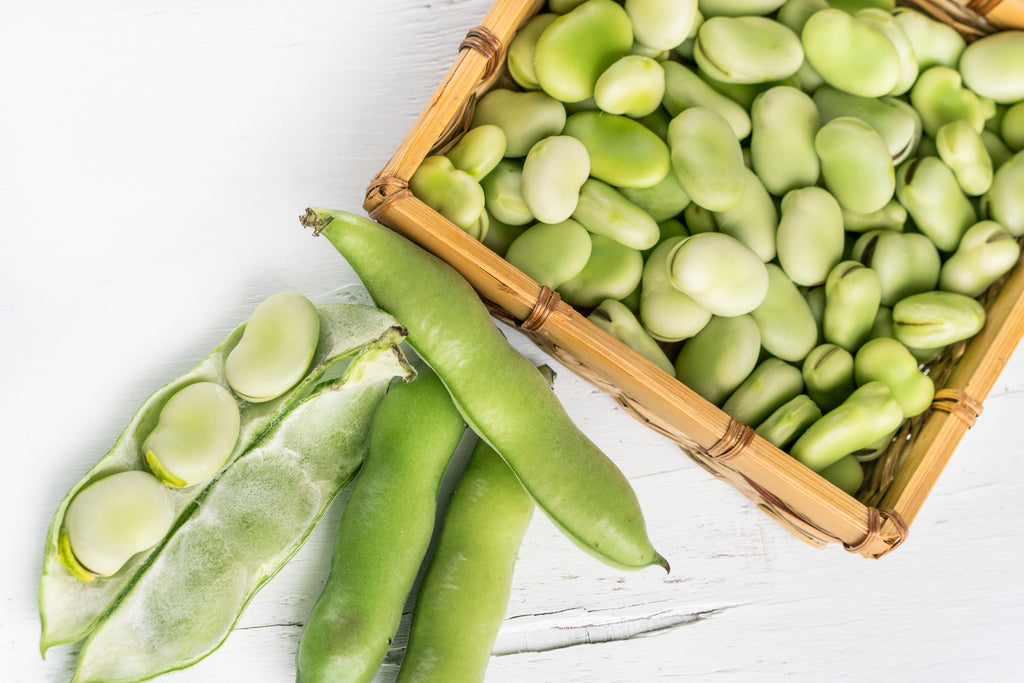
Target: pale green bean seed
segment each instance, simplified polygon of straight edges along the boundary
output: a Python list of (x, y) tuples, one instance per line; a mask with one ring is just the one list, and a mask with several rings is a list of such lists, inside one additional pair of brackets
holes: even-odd
[(729, 397), (722, 406), (722, 411), (745, 424), (755, 426), (760, 424), (777, 409), (800, 394), (803, 389), (803, 381), (799, 369), (777, 358), (768, 358), (759, 364)]
[(994, 171), (999, 169), (1002, 165), (1012, 157), (1014, 153), (1006, 144), (997, 133), (989, 130), (983, 130), (980, 135), (990, 158), (993, 166)]
[[(668, 136), (668, 128), (672, 118), (663, 107), (658, 107), (655, 111), (648, 115), (637, 119), (642, 124), (657, 135), (661, 139), (667, 142)], [(663, 67), (673, 62), (667, 62)]]
[[(879, 310), (869, 336), (873, 339), (881, 337), (886, 337), (895, 339), (895, 331), (892, 318), (892, 309), (882, 305)], [(907, 346), (903, 344), (914, 356), (920, 364), (928, 363), (936, 359), (943, 352), (944, 347), (938, 347), (931, 349), (921, 349)]]
[(601, 74), (595, 85), (594, 101), (605, 112), (637, 118), (645, 116), (655, 111), (661, 103), (665, 88), (664, 70), (659, 62), (649, 57), (637, 55), (627, 55), (613, 64)]
[(757, 254), (761, 260), (767, 262), (775, 258), (776, 252), (776, 234), (778, 226), (778, 214), (773, 200), (755, 172), (745, 167), (746, 187), (741, 200), (735, 207), (715, 214), (715, 221), (720, 232), (736, 238)]
[(690, 107), (674, 117), (669, 127), (669, 146), (672, 166), (683, 189), (693, 202), (710, 211), (725, 211), (739, 204), (746, 186), (743, 154), (738, 140), (728, 122), (719, 113), (704, 107)]
[(854, 376), (854, 358), (850, 352), (837, 345), (830, 343), (825, 343), (816, 347), (807, 355), (802, 366), (802, 377), (808, 394), (821, 409), (827, 412), (841, 404), (856, 388)]
[(748, 315), (730, 317), (713, 316), (702, 330), (684, 344), (675, 361), (676, 376), (681, 382), (711, 403), (721, 405), (754, 369), (758, 360), (760, 349), (760, 335), (756, 322)]
[(1006, 147), (1015, 152), (1020, 151), (1024, 148), (1024, 101), (1023, 101), (1006, 108), (999, 123), (999, 132)]
[(845, 229), (849, 232), (862, 233), (873, 230), (889, 230), (900, 232), (904, 230), (907, 219), (907, 210), (894, 198), (881, 209), (867, 213), (860, 213), (843, 210), (843, 221)]
[(510, 244), (504, 259), (542, 285), (555, 290), (563, 283), (579, 274), (587, 263), (591, 250), (591, 240), (585, 228), (575, 221), (569, 219), (555, 224), (539, 223), (528, 228)]
[(782, 5), (782, 0), (699, 0), (698, 6), (705, 17), (715, 17), (719, 16), (734, 17), (750, 15), (763, 16), (769, 15)]
[(1014, 237), (995, 221), (986, 220), (973, 225), (965, 234), (956, 252), (949, 257), (942, 266), (939, 282), (939, 288), (977, 298), (993, 283), (1012, 268), (1018, 261), (1020, 254), (1020, 246)]
[(778, 9), (775, 19), (786, 26), (796, 34), (800, 35), (806, 22), (813, 14), (830, 6), (827, 0), (786, 0)]
[(859, 387), (840, 405), (824, 415), (807, 429), (791, 448), (790, 455), (814, 471), (820, 471), (851, 453), (874, 443), (897, 428), (903, 422), (903, 411), (887, 386), (881, 382), (870, 382)]
[(717, 231), (717, 226), (715, 222), (714, 213), (693, 202), (692, 202), (683, 210), (683, 220), (690, 234), (694, 234)]
[(69, 504), (64, 520), (65, 532), (71, 554), (66, 560), (74, 559), (88, 573), (82, 577), (92, 581), (92, 575), (109, 576), (116, 573), (134, 554), (148, 549), (161, 540), (169, 530), (174, 519), (174, 506), (168, 491), (158, 479), (147, 472), (137, 471), (126, 471), (104, 477), (80, 490)]
[(565, 105), (541, 91), (519, 92), (497, 87), (484, 94), (475, 105), (471, 126), (475, 127), (487, 124), (494, 124), (501, 128), (506, 136), (507, 143), (505, 155), (510, 158), (525, 157), (534, 144), (544, 138), (560, 134), (566, 120)]
[(500, 256), (504, 256), (510, 243), (525, 230), (527, 226), (521, 226), (511, 225), (503, 222), (494, 217), (493, 214), (488, 214), (488, 229), (487, 233), (482, 240), (483, 244)]
[(815, 136), (815, 146), (821, 165), (821, 174), (826, 186), (843, 208), (862, 213), (867, 213), (881, 209), (892, 199), (895, 188), (895, 173), (892, 158), (884, 140), (872, 127), (859, 118), (843, 116), (833, 119), (824, 124)]
[(942, 291), (930, 291), (904, 298), (893, 306), (892, 315), (895, 338), (907, 346), (922, 349), (939, 348), (974, 336), (984, 325), (986, 316), (985, 309), (976, 299), (957, 293)]
[(801, 291), (814, 317), (819, 330), (818, 343), (823, 341), (821, 331), (823, 324), (823, 320), (826, 297), (824, 284), (813, 287), (805, 288)]
[(937, 132), (935, 140), (937, 151), (941, 159), (953, 172), (963, 192), (971, 196), (981, 195), (990, 188), (994, 172), (991, 158), (979, 133), (965, 119), (947, 123)]
[(847, 494), (852, 496), (860, 489), (864, 480), (864, 472), (859, 460), (852, 455), (847, 455), (818, 472), (821, 477)]
[(593, 96), (595, 85), (600, 75), (615, 61), (629, 53), (633, 41), (632, 26), (626, 11), (612, 0), (588, 0), (550, 23), (538, 39), (534, 55), (534, 64), (538, 81), (545, 92), (563, 102), (578, 102)]
[(739, 316), (755, 310), (764, 301), (769, 289), (769, 273), (763, 261), (744, 244), (732, 237), (721, 233), (701, 233), (682, 240), (667, 257), (670, 280), (675, 287), (692, 298), (704, 309), (717, 316)]
[(698, 0), (625, 0), (624, 7), (630, 19), (635, 40), (644, 45), (657, 50), (672, 50), (686, 39), (696, 23)]
[(479, 182), (467, 173), (456, 169), (447, 157), (434, 155), (424, 159), (409, 181), (410, 190), (419, 199), (463, 230), (469, 233), (477, 224), (485, 205), (485, 196)]
[(516, 33), (509, 45), (507, 56), (507, 65), (509, 74), (516, 83), (526, 90), (540, 90), (534, 65), (534, 56), (537, 42), (542, 32), (559, 16), (553, 12), (544, 12), (536, 15), (527, 21)]
[(800, 39), (787, 27), (769, 18), (756, 16), (727, 17), (720, 16), (707, 19), (700, 27), (695, 45), (694, 58), (701, 70), (718, 80), (731, 83), (766, 83), (780, 80), (796, 74), (803, 60)]
[(974, 92), (964, 87), (961, 75), (957, 70), (943, 66), (934, 66), (922, 72), (910, 92), (910, 102), (921, 118), (924, 132), (933, 138), (942, 126), (950, 122), (962, 119), (967, 120), (979, 134), (983, 128), (986, 116), (981, 100)]
[[(659, 222), (659, 232), (660, 230), (659, 244), (672, 237), (687, 237), (691, 235), (685, 225), (679, 219), (669, 219)], [(645, 257), (654, 249), (645, 251)]]
[(829, 6), (840, 9), (848, 14), (852, 15), (861, 10), (867, 8), (878, 8), (890, 11), (894, 9), (895, 5), (895, 0), (829, 0)]
[(824, 283), (830, 270), (842, 260), (845, 240), (840, 206), (834, 197), (823, 189), (813, 186), (788, 192), (782, 199), (780, 206), (780, 216), (777, 238), (778, 260), (788, 277), (796, 284), (811, 287)]
[(1020, 68), (1024, 61), (1024, 30), (1005, 30), (976, 40), (966, 47), (959, 62), (959, 69), (967, 86), (978, 94), (1006, 104), (1024, 100), (1024, 71)]
[(1001, 165), (994, 175), (992, 185), (985, 198), (985, 209), (988, 217), (998, 222), (1014, 237), (1024, 236), (1024, 150), (1015, 154)]
[(521, 226), (532, 222), (534, 218), (523, 195), (522, 173), (524, 165), (514, 160), (504, 159), (485, 177), (479, 182), (484, 193), (486, 211), (494, 218), (508, 225)]
[(931, 405), (935, 391), (934, 384), (930, 377), (920, 370), (916, 359), (904, 345), (895, 339), (884, 337), (880, 337), (869, 341), (857, 350), (854, 360), (854, 376), (857, 383), (861, 385), (874, 381), (879, 381), (887, 385), (902, 409), (904, 418), (913, 417), (923, 412)]
[(640, 321), (655, 340), (674, 342), (689, 338), (697, 334), (711, 320), (711, 313), (700, 306), (690, 297), (677, 289), (671, 282), (668, 261), (675, 248), (685, 237), (679, 236), (666, 239), (653, 249), (646, 261), (643, 269), (639, 308)]
[(780, 449), (785, 448), (803, 433), (807, 428), (821, 417), (821, 410), (810, 397), (805, 394), (800, 394), (781, 406), (760, 424), (756, 427), (755, 432), (770, 443)]
[(661, 222), (680, 215), (690, 203), (690, 198), (681, 187), (674, 170), (670, 168), (664, 179), (655, 185), (644, 188), (632, 188), (626, 187), (620, 188), (620, 193), (628, 200), (642, 209), (656, 221)]
[(702, 77), (681, 63), (672, 61), (663, 66), (665, 82), (664, 100), (663, 104), (668, 113), (674, 117), (686, 109), (697, 106), (708, 108), (720, 114), (729, 124), (738, 140), (746, 138), (751, 132), (751, 117), (744, 108), (732, 99), (719, 92)]
[(664, 179), (670, 168), (670, 158), (667, 144), (642, 124), (628, 117), (605, 113), (588, 111), (573, 114), (567, 120), (562, 134), (578, 139), (585, 147), (590, 159), (590, 173), (592, 177), (618, 187), (650, 187)]
[(929, 238), (941, 251), (950, 252), (955, 250), (967, 229), (978, 220), (972, 202), (964, 195), (953, 171), (937, 157), (922, 157), (909, 160), (900, 166), (897, 175), (896, 195), (913, 219), (918, 230)]
[(773, 263), (767, 263), (766, 267), (768, 274), (768, 288), (763, 302), (749, 314), (757, 322), (760, 332), (762, 345), (767, 352), (784, 361), (796, 362), (801, 361), (816, 344), (818, 336), (818, 325), (804, 297), (782, 269)]
[(591, 177), (583, 183), (579, 193), (579, 202), (571, 216), (592, 233), (604, 235), (636, 250), (644, 250), (654, 246), (660, 237), (660, 231), (657, 222), (639, 207), (628, 200), (613, 187)]
[(823, 337), (827, 342), (835, 344), (852, 353), (866, 341), (876, 316), (881, 299), (881, 280), (876, 272), (856, 261), (843, 261), (833, 268), (826, 281), (826, 302), (823, 321)]
[(586, 0), (549, 0), (548, 5), (551, 11), (560, 15), (565, 14), (569, 12), (582, 4)]
[(922, 133), (920, 120), (913, 109), (898, 99), (890, 97), (876, 98), (867, 98), (849, 94), (828, 86), (823, 86), (814, 92), (813, 101), (819, 110), (822, 122), (826, 123), (840, 117), (851, 116), (860, 119), (866, 123), (882, 137), (894, 163), (898, 163), (908, 156), (916, 149)]
[(308, 299), (296, 293), (282, 292), (271, 296), (260, 303), (249, 318), (240, 341), (227, 357), (224, 368), (225, 379), (235, 393), (249, 402), (264, 402), (280, 396), (298, 382), (307, 373), (316, 350), (320, 332), (320, 320), (316, 309)]
[(908, 7), (899, 7), (894, 12), (895, 19), (900, 24), (911, 43), (920, 72), (937, 65), (956, 68), (966, 45), (964, 38), (950, 25), (934, 19)]
[(166, 484), (175, 487), (191, 486), (209, 478), (223, 466), (234, 449), (240, 431), (240, 413), (238, 405), (228, 390), (213, 382), (198, 382), (185, 387), (173, 395), (162, 409), (156, 426), (142, 445), (142, 453), (152, 472)]
[(888, 37), (896, 49), (899, 59), (900, 74), (894, 87), (889, 94), (894, 95), (901, 95), (908, 91), (914, 83), (919, 73), (919, 68), (912, 44), (902, 27), (895, 19), (890, 11), (875, 7), (867, 7), (857, 11), (854, 15), (855, 18), (872, 24)]
[(580, 189), (590, 174), (590, 161), (585, 145), (575, 138), (565, 135), (546, 137), (531, 148), (523, 164), (522, 177), (522, 194), (530, 213), (539, 221), (546, 223), (560, 223), (573, 215), (580, 197)]
[(853, 17), (839, 9), (829, 8), (815, 13), (805, 22), (800, 36), (807, 60), (824, 81), (836, 89), (865, 97), (881, 97), (892, 92), (900, 79), (900, 54), (887, 35), (874, 24)]
[(670, 375), (675, 376), (674, 366), (665, 353), (657, 343), (644, 329), (633, 312), (618, 300), (606, 299), (599, 304), (588, 317), (591, 322), (649, 360)]
[(820, 163), (814, 147), (814, 138), (821, 125), (818, 109), (812, 99), (799, 89), (789, 86), (776, 86), (759, 95), (753, 102), (750, 115), (752, 126), (750, 144), (751, 164), (767, 191), (779, 197), (791, 190), (813, 185), (817, 182), (820, 171)]
[(590, 255), (583, 269), (573, 277), (563, 282), (558, 288), (558, 292), (565, 301), (574, 306), (588, 308), (595, 306), (605, 299), (621, 299), (629, 295), (640, 283), (644, 263), (641, 252), (602, 235), (589, 233), (591, 244)]
[(874, 443), (851, 453), (851, 456), (860, 463), (866, 463), (880, 458), (887, 450), (891, 446), (893, 439), (899, 430), (898, 429), (884, 436)]
[(491, 124), (485, 124), (471, 129), (465, 133), (459, 141), (445, 154), (455, 168), (468, 174), (475, 180), (479, 181), (490, 173), (504, 156), (507, 145), (507, 140), (503, 130), (498, 126)]
[(941, 264), (939, 252), (930, 239), (920, 233), (901, 233), (888, 230), (875, 230), (864, 233), (855, 243), (851, 256), (873, 270), (878, 275), (881, 285), (881, 305), (891, 306), (901, 299), (911, 295), (934, 289), (938, 281)]

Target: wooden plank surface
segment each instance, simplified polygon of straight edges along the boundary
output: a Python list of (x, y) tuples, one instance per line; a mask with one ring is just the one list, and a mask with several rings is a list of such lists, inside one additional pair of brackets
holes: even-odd
[[(36, 598), (42, 542), (51, 514), (68, 487), (101, 456), (148, 393), (192, 367), (266, 296), (278, 290), (298, 290), (319, 303), (366, 299), (354, 274), (329, 246), (298, 227), (297, 216), (310, 204), (360, 211), (365, 185), (389, 157), (451, 64), (463, 35), (487, 12), (487, 0), (202, 2), (187, 0), (135, 3), (97, 1), (6, 3), (0, 13), (0, 404), (5, 473), (0, 504), (5, 539), (0, 637), (6, 682), (66, 681), (70, 676), (76, 647), (63, 647), (39, 658)], [(880, 561), (865, 560), (834, 546), (819, 550), (797, 541), (737, 492), (693, 463), (666, 439), (641, 427), (606, 395), (559, 367), (556, 391), (577, 423), (623, 468), (639, 494), (656, 544), (672, 563), (672, 571), (615, 572), (580, 552), (538, 514), (522, 547), (510, 607), (487, 674), (490, 681), (784, 680), (1007, 681), (1022, 672), (1016, 649), (1024, 636), (1024, 594), (1019, 579), (1024, 533), (1024, 422), (1024, 358), (1015, 355), (916, 520), (906, 544)], [(204, 662), (161, 681), (291, 681), (300, 627), (323, 580), (340, 505), (336, 505), (290, 565), (259, 593), (224, 646)], [(537, 362), (551, 360), (515, 331), (505, 329), (515, 345)], [(403, 629), (378, 680), (392, 681), (404, 641)]]

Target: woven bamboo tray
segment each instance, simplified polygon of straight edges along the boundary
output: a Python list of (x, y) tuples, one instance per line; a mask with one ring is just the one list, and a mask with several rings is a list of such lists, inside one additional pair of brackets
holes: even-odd
[[(640, 421), (676, 442), (691, 457), (717, 477), (729, 482), (798, 537), (816, 546), (839, 542), (850, 551), (873, 559), (887, 554), (905, 539), (909, 528), (963, 435), (974, 423), (991, 388), (1024, 333), (1024, 260), (985, 295), (988, 324), (973, 340), (950, 349), (930, 370), (938, 390), (932, 408), (906, 426), (887, 453), (866, 473), (872, 492), (854, 497), (844, 493), (617, 340), (591, 323), (580, 313), (414, 197), (408, 189), (408, 180), (425, 157), (448, 149), (466, 129), (477, 98), (508, 75), (503, 74), (504, 53), (517, 28), (542, 8), (544, 0), (496, 0), (479, 26), (469, 31), (453, 64), (390, 161), (370, 183), (363, 206), (370, 216), (408, 237), (452, 265), (474, 286), (496, 317), (518, 327), (554, 357), (588, 381), (607, 392)], [(999, 26), (1024, 26), (1023, 0), (983, 1), (973, 9), (949, 0), (918, 0), (917, 6), (957, 28), (969, 41), (999, 29), (981, 13), (999, 11)]]

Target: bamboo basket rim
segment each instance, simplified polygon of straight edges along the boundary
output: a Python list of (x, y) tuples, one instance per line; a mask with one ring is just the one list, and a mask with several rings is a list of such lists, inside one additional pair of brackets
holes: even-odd
[[(1024, 258), (988, 292), (989, 323), (972, 341), (949, 352), (940, 370), (945, 378), (930, 409), (900, 432), (893, 447), (901, 452), (890, 483), (876, 500), (862, 502), (839, 490), (729, 416), (585, 318), (550, 289), (539, 285), (414, 197), (408, 186), (409, 178), (427, 154), (441, 153), (453, 144), (468, 125), (477, 98), (502, 78), (505, 51), (516, 30), (542, 7), (545, 0), (495, 1), (479, 26), (471, 28), (460, 45), (454, 63), (390, 160), (368, 185), (364, 205), (370, 217), (406, 235), (454, 266), (473, 284), (493, 316), (524, 331), (539, 346), (589, 382), (613, 396), (633, 417), (677, 443), (691, 458), (719, 479), (726, 480), (794, 535), (815, 546), (838, 543), (854, 554), (879, 559), (905, 541), (909, 528), (963, 435), (975, 422), (996, 378), (1024, 333)], [(928, 11), (938, 4), (936, 17), (951, 25), (969, 41), (999, 29), (978, 13), (951, 0), (903, 0), (900, 4)], [(625, 388), (586, 363), (610, 359), (630, 382)], [(782, 483), (789, 491), (780, 495), (773, 486)]]

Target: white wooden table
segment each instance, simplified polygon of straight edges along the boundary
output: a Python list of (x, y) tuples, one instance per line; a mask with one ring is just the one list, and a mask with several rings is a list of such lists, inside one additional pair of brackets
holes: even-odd
[[(107, 449), (147, 394), (197, 363), (268, 294), (295, 289), (319, 303), (364, 297), (353, 273), (324, 240), (313, 240), (296, 219), (307, 205), (360, 210), (364, 187), (397, 146), (453, 59), (462, 36), (484, 16), (489, 0), (369, 0), (66, 2), (38, 1), (0, 7), (0, 393), (3, 527), (0, 681), (68, 681), (76, 650), (64, 646), (39, 659), (36, 597), (42, 541), (53, 510), (66, 491)], [(562, 368), (555, 389), (576, 421), (628, 474), (642, 500), (655, 544), (672, 561), (673, 571), (617, 572), (583, 555), (538, 514), (521, 551), (511, 603), (487, 674), (492, 681), (784, 680), (1003, 681), (1023, 672), (1019, 651), (1024, 635), (1024, 462), (1024, 356), (1011, 362), (899, 551), (874, 562), (833, 547), (815, 550), (792, 537), (730, 487), (715, 480), (666, 440), (640, 426), (604, 395)], [(337, 505), (291, 564), (259, 593), (222, 649), (190, 669), (164, 677), (169, 681), (290, 681), (301, 624), (325, 577)], [(552, 361), (512, 331), (513, 343), (532, 359)], [(404, 631), (379, 680), (393, 680)]]

